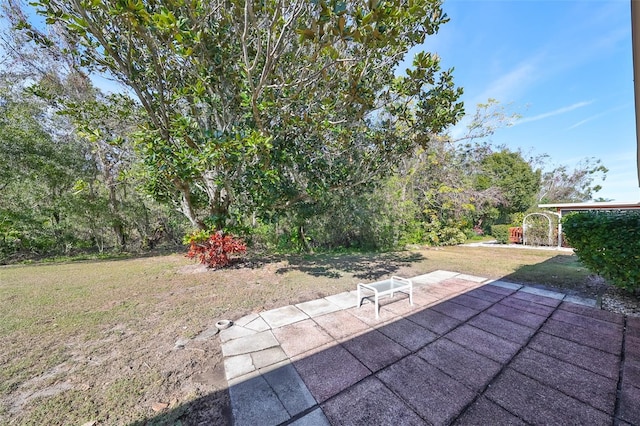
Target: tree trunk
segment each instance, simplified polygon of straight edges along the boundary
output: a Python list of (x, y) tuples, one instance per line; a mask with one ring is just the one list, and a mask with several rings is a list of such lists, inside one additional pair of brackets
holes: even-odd
[(299, 225), (298, 230), (298, 234), (305, 252), (312, 254), (314, 253), (312, 248), (308, 241), (304, 232), (303, 225)]
[(206, 226), (202, 220), (198, 218), (194, 210), (191, 199), (190, 194), (190, 189), (189, 185), (183, 182), (177, 181), (176, 180), (175, 184), (181, 194), (181, 199), (180, 212), (184, 214), (195, 228), (202, 230), (206, 229)]
[(124, 250), (127, 243), (127, 237), (124, 228), (122, 216), (118, 204), (118, 195), (116, 191), (116, 183), (111, 170), (111, 165), (104, 160), (102, 151), (100, 157), (104, 171), (105, 184), (106, 183), (109, 194), (109, 211), (111, 214), (111, 227), (116, 235), (116, 243), (118, 247), (118, 250)]

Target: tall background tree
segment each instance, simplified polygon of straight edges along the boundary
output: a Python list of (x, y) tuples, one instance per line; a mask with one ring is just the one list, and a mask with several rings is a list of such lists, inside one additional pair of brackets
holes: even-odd
[[(395, 68), (411, 48), (421, 44), (447, 20), (438, 0), (414, 0), (399, 4), (377, 0), (364, 2), (324, 1), (248, 1), (142, 2), (92, 2), (52, 0), (33, 3), (64, 42), (76, 65), (89, 72), (107, 72), (131, 88), (146, 112), (147, 119), (139, 134), (138, 143), (146, 165), (148, 190), (159, 199), (172, 200), (195, 227), (205, 228), (207, 219), (219, 228), (229, 223), (234, 209), (242, 209), (241, 200), (254, 209), (271, 210), (276, 203), (289, 206), (312, 201), (317, 194), (363, 183), (362, 178), (419, 144), (427, 144), (431, 134), (438, 133), (462, 115), (462, 106), (457, 100), (462, 90), (454, 88), (450, 71), (440, 72), (438, 56), (425, 53), (416, 55), (413, 68), (403, 77), (394, 77)], [(9, 1), (13, 22), (38, 43), (48, 46), (57, 41), (30, 23), (17, 2)], [(349, 165), (355, 163), (364, 173), (354, 179)]]
[(164, 242), (177, 243), (185, 229), (171, 211), (153, 202), (136, 188), (141, 181), (136, 170), (138, 161), (131, 143), (140, 108), (122, 95), (105, 95), (93, 86), (87, 75), (77, 70), (58, 46), (35, 47), (21, 31), (11, 31), (4, 26), (0, 38), (3, 55), (0, 65), (0, 97), (3, 110), (0, 126), (0, 185), (3, 192), (0, 202), (0, 231), (2, 235), (0, 258), (10, 259), (85, 251), (122, 250), (148, 248)]
[[(574, 199), (588, 197), (598, 189), (594, 179), (607, 171), (596, 160), (579, 165), (575, 170), (559, 165), (553, 173), (542, 173), (545, 163), (488, 143), (495, 130), (511, 124), (519, 117), (493, 99), (478, 106), (463, 137), (451, 138), (449, 126), (464, 113), (450, 70), (440, 71), (438, 55), (420, 52), (402, 77), (397, 67), (410, 49), (421, 43), (447, 20), (438, 1), (414, 1), (397, 5), (387, 2), (255, 2), (247, 1), (183, 3), (44, 1), (34, 3), (47, 22), (46, 28), (29, 22), (32, 13), (21, 2), (3, 0), (4, 15), (15, 27), (0, 34), (0, 42), (10, 58), (0, 65), (5, 118), (1, 125), (0, 190), (9, 195), (0, 200), (3, 253), (45, 253), (103, 249), (132, 250), (151, 248), (163, 240), (176, 242), (186, 226), (239, 232), (251, 243), (278, 250), (351, 249), (388, 250), (411, 244), (445, 245), (459, 243), (497, 223), (510, 223), (536, 204), (536, 197)], [(106, 95), (92, 85), (94, 74), (118, 80), (129, 88)]]
[(542, 181), (538, 199), (540, 203), (579, 202), (586, 202), (592, 200), (594, 196), (602, 187), (596, 182), (605, 180), (608, 169), (602, 164), (600, 160), (593, 158), (588, 158), (581, 161), (574, 169), (570, 169), (567, 165), (560, 165), (547, 172), (542, 175)]

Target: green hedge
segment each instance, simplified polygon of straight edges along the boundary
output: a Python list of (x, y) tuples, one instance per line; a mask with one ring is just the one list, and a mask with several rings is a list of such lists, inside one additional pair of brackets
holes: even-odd
[(491, 225), (491, 234), (499, 243), (504, 244), (508, 244), (510, 235), (509, 233), (509, 229), (512, 225)]
[(631, 212), (587, 212), (571, 213), (563, 218), (563, 228), (567, 241), (574, 249), (577, 256), (586, 267), (605, 278), (617, 286), (632, 291), (640, 290), (640, 212), (633, 211)]

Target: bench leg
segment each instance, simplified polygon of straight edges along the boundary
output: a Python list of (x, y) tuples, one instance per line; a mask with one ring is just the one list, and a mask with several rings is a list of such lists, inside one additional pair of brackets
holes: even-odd
[(375, 303), (376, 319), (379, 319), (379, 298), (377, 292), (375, 295)]

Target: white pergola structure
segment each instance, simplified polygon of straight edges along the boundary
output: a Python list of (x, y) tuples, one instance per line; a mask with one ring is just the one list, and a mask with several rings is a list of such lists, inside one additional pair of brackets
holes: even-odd
[(542, 209), (548, 209), (555, 210), (560, 219), (558, 223), (558, 247), (561, 247), (562, 243), (562, 229), (561, 220), (564, 214), (579, 211), (615, 211), (640, 210), (640, 202), (636, 203), (626, 202), (589, 202), (585, 203), (565, 203), (543, 204), (539, 204), (538, 207)]

